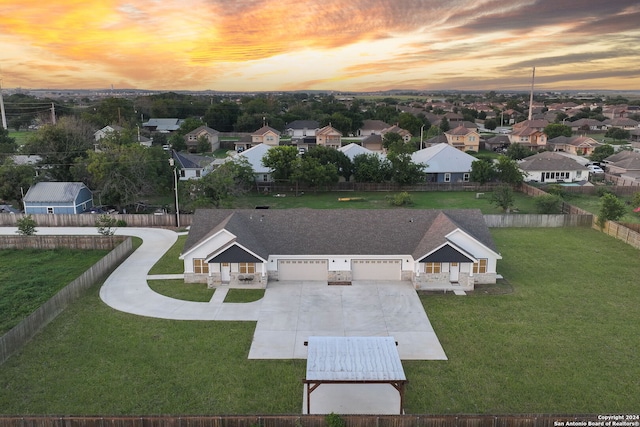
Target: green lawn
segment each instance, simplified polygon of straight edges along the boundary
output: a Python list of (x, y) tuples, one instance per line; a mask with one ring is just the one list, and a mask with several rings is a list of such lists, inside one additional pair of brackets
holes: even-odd
[(24, 145), (34, 133), (33, 131), (9, 131), (9, 137), (15, 139), (16, 143), (20, 146)]
[(151, 275), (166, 274), (179, 274), (184, 272), (184, 266), (183, 261), (179, 259), (182, 250), (188, 235), (180, 235), (174, 244), (165, 254), (151, 269), (149, 273)]
[[(583, 209), (596, 215), (598, 214), (601, 204), (600, 198), (595, 195), (588, 195), (572, 194), (565, 198), (567, 203)], [(640, 223), (640, 214), (633, 212), (633, 209), (638, 206), (632, 206), (630, 203), (626, 205), (626, 214), (617, 222)], [(620, 197), (620, 199), (626, 203), (631, 201), (631, 196), (626, 197)]]
[(224, 301), (226, 303), (245, 303), (257, 301), (264, 297), (265, 289), (244, 289), (232, 288), (229, 289)]
[[(342, 208), (365, 209), (380, 209), (393, 208), (388, 200), (399, 192), (319, 192), (317, 193), (306, 193), (298, 198), (288, 192), (285, 197), (279, 197), (260, 195), (256, 193), (252, 193), (237, 199), (235, 203), (235, 208), (253, 208), (257, 206), (268, 206), (275, 209), (304, 207), (320, 209), (337, 209)], [(491, 192), (486, 192), (481, 198), (476, 198), (476, 192), (465, 192), (410, 192), (414, 203), (411, 208), (434, 209), (479, 209), (486, 214), (501, 213), (503, 211), (490, 203)], [(515, 193), (515, 205), (521, 213), (536, 213), (533, 198), (520, 193)], [(339, 198), (359, 199), (355, 201), (339, 201)]]
[(208, 289), (206, 284), (198, 283), (186, 283), (181, 279), (164, 279), (160, 280), (148, 280), (147, 282), (150, 288), (157, 293), (173, 298), (187, 301), (206, 302), (210, 301), (214, 293), (214, 289)]
[[(591, 229), (495, 229), (491, 231), (504, 258), (498, 268), (514, 289), (505, 295), (426, 295), (421, 298), (449, 361), (403, 361), (409, 382), (406, 392), (407, 413), (634, 413), (638, 406), (640, 367), (637, 345), (640, 334), (640, 267), (637, 250)], [(283, 361), (247, 360), (255, 322), (174, 321), (135, 316), (115, 311), (100, 301), (97, 287), (62, 314), (18, 354), (0, 367), (0, 414), (192, 414), (301, 413), (305, 360)]]
[(85, 251), (65, 249), (47, 250), (27, 250), (0, 250), (0, 334), (4, 334), (86, 270), (107, 254), (107, 250)]

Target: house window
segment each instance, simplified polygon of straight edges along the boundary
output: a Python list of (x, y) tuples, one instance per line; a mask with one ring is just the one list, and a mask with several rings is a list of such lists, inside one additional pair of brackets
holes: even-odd
[(440, 273), (441, 271), (441, 263), (436, 263), (428, 262), (426, 263), (425, 264), (425, 273)]
[(197, 178), (201, 177), (201, 170), (197, 169), (195, 173), (196, 173), (196, 177), (199, 177)]
[(209, 272), (209, 264), (204, 261), (206, 260), (202, 259), (196, 259), (193, 259), (193, 265), (194, 273), (199, 274), (208, 274)]
[(185, 177), (185, 170), (183, 169), (180, 170), (180, 175), (181, 177)]
[(54, 208), (52, 207), (47, 207), (47, 214), (54, 214)]
[(451, 174), (449, 173), (445, 173), (444, 176), (444, 182), (450, 182), (451, 180)]
[(468, 173), (464, 173), (463, 176), (463, 180), (464, 182), (468, 182), (470, 177), (470, 174)]
[(479, 259), (479, 262), (473, 264), (473, 273), (486, 273), (487, 271), (487, 259)]
[(239, 263), (239, 273), (241, 273), (250, 274), (255, 273), (255, 263)]

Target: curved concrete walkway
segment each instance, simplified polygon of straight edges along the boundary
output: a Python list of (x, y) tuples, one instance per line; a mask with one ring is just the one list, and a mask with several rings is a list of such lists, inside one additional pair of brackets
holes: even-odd
[[(447, 360), (446, 355), (435, 333), (413, 286), (408, 282), (356, 282), (351, 286), (327, 286), (326, 282), (277, 282), (270, 284), (261, 300), (250, 303), (223, 303), (228, 289), (217, 288), (210, 302), (194, 302), (179, 300), (160, 295), (150, 289), (146, 281), (155, 278), (180, 278), (184, 275), (169, 275), (149, 276), (148, 273), (153, 266), (177, 240), (178, 234), (170, 230), (126, 227), (117, 230), (115, 234), (141, 237), (143, 244), (107, 278), (100, 291), (100, 297), (108, 305), (117, 310), (142, 316), (178, 320), (223, 320), (256, 321), (257, 323), (248, 359), (281, 359), (306, 358), (305, 341), (312, 335), (335, 336), (392, 336), (396, 339), (401, 360)], [(37, 227), (38, 235), (98, 235), (97, 230), (89, 227), (57, 228)], [(16, 234), (16, 227), (0, 227), (0, 234)]]

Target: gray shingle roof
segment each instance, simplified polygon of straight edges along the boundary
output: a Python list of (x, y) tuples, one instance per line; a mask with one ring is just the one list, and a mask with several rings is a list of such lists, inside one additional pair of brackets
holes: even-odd
[(571, 158), (552, 152), (542, 152), (526, 158), (519, 164), (519, 168), (524, 171), (576, 171), (578, 170), (583, 171), (588, 169)]
[(249, 210), (209, 209), (197, 210), (184, 249), (184, 253), (224, 228), (234, 234), (238, 243), (264, 258), (271, 254), (286, 255), (306, 254), (313, 255), (395, 255), (402, 254), (419, 256), (443, 243), (446, 234), (458, 227), (491, 249), (497, 251), (480, 210), (445, 210), (391, 209), (374, 210), (362, 209), (344, 209), (328, 210), (301, 208), (274, 210)]
[(30, 188), (24, 198), (24, 202), (61, 202), (65, 203), (74, 202), (79, 193), (85, 186), (83, 183), (71, 182), (39, 182)]

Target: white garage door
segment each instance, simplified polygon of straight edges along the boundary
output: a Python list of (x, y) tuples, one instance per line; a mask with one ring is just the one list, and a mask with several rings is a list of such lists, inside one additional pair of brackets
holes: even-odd
[(352, 260), (352, 280), (401, 280), (401, 260)]
[(292, 280), (298, 281), (305, 280), (314, 280), (327, 281), (328, 277), (328, 265), (327, 260), (278, 260), (279, 281)]

